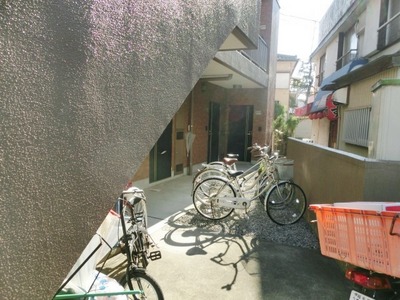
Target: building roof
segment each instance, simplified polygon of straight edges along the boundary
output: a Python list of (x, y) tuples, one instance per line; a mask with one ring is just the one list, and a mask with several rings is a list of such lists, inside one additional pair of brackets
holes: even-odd
[(280, 61), (296, 61), (298, 60), (297, 55), (289, 55), (281, 54), (277, 54), (277, 60)]

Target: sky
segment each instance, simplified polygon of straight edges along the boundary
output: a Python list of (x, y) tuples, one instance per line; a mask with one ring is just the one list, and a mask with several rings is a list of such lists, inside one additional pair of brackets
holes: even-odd
[(280, 15), (278, 39), (278, 53), (280, 54), (295, 55), (302, 60), (308, 61), (310, 55), (317, 45), (318, 39), (318, 26), (319, 22), (329, 7), (333, 0), (279, 0), (280, 8)]

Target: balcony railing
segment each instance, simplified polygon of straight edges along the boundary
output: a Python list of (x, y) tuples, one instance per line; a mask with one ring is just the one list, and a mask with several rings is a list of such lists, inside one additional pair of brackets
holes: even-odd
[(336, 61), (336, 70), (338, 70), (340, 69), (347, 64), (354, 60), (358, 58), (358, 53), (357, 49), (351, 49), (348, 51), (341, 57)]
[(377, 48), (380, 50), (395, 43), (396, 41), (400, 40), (400, 12), (399, 12), (391, 18), (385, 23), (379, 27), (378, 32), (378, 43)]
[(268, 47), (266, 43), (261, 36), (259, 36), (258, 41), (258, 49), (252, 50), (242, 50), (241, 52), (250, 60), (258, 66), (265, 71), (268, 71), (268, 64), (269, 60), (268, 59), (269, 51)]

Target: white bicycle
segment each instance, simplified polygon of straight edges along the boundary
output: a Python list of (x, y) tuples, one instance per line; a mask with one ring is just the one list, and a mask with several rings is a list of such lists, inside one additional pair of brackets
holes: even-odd
[(244, 209), (247, 213), (252, 201), (259, 199), (263, 204), (265, 210), (272, 221), (280, 225), (285, 225), (292, 224), (300, 220), (304, 213), (307, 207), (307, 202), (306, 197), (301, 187), (296, 184), (291, 180), (281, 180), (278, 170), (278, 165), (292, 164), (292, 162), (284, 158), (269, 157), (265, 148), (261, 152), (261, 158), (257, 163), (245, 171), (236, 171), (219, 168), (206, 168), (198, 173), (193, 183), (192, 197), (194, 205), (199, 214), (209, 219), (216, 220), (220, 220), (227, 217), (236, 209)]

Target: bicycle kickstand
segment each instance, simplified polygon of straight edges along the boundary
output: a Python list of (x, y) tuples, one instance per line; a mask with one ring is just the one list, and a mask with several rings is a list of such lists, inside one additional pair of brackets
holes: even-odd
[(248, 220), (250, 218), (248, 212), (247, 206), (245, 203), (245, 209), (244, 207), (245, 214), (245, 218)]

